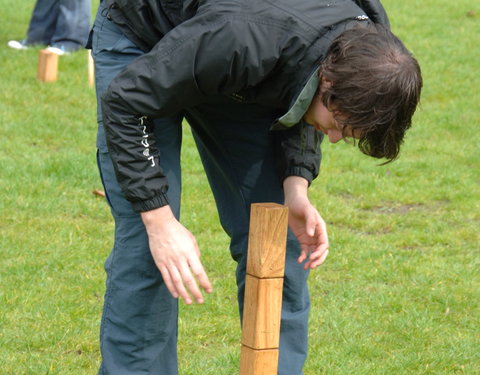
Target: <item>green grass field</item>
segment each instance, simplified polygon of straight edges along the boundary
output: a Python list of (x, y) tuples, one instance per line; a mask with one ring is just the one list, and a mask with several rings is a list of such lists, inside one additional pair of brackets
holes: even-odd
[[(479, 271), (480, 185), (480, 156), (478, 134), (480, 122), (479, 60), (480, 3), (469, 1), (425, 0), (421, 2), (384, 0), (394, 31), (414, 53), (422, 65), (424, 80), (422, 103), (398, 161), (381, 168), (349, 144), (323, 145), (324, 157), (321, 175), (311, 187), (311, 197), (329, 225), (331, 253), (325, 265), (311, 274), (310, 283), (312, 299), (310, 354), (305, 370), (305, 375), (438, 374), (480, 374), (480, 275)], [(95, 91), (87, 85), (87, 51), (60, 58), (58, 82), (47, 85), (36, 80), (38, 50), (12, 51), (5, 46), (9, 39), (24, 37), (33, 3), (3, 0), (3, 20), (0, 29), (0, 370), (0, 375), (95, 374), (99, 363), (98, 331), (104, 290), (103, 263), (112, 244), (113, 224), (105, 201), (91, 192), (101, 187), (95, 164)], [(185, 125), (183, 222), (197, 237), (215, 291), (202, 306), (181, 306), (179, 355), (182, 375), (238, 374), (240, 332), (233, 276), (235, 266), (228, 253), (228, 239), (220, 228), (214, 204), (188, 130)]]

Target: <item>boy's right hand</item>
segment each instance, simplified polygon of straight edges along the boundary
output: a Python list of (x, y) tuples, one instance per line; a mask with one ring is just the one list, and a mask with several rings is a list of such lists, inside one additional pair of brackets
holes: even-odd
[(204, 303), (203, 295), (198, 285), (208, 293), (212, 293), (212, 286), (200, 260), (200, 252), (195, 237), (181, 223), (177, 221), (172, 212), (170, 206), (167, 205), (150, 211), (142, 212), (141, 216), (146, 228), (149, 240), (150, 249), (156, 265), (160, 271), (167, 287), (174, 298), (182, 298), (186, 304), (192, 304), (192, 296), (196, 303)]

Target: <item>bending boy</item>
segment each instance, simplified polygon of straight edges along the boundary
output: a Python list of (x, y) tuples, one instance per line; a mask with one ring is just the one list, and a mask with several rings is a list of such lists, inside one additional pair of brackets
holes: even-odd
[(98, 163), (116, 226), (114, 247), (106, 263), (107, 285), (101, 331), (102, 374), (177, 374), (177, 331), (178, 297), (188, 303), (205, 301), (201, 289), (210, 294), (212, 286), (200, 260), (200, 251), (194, 237), (179, 221), (181, 184), (180, 161), (181, 125), (183, 117), (188, 120), (215, 199), (222, 226), (231, 239), (230, 252), (237, 265), (236, 275), (239, 309), (242, 313), (250, 203), (275, 202), (289, 206), (289, 225), (281, 326), (279, 375), (301, 375), (307, 351), (309, 300), (307, 282), (308, 272), (323, 263), (328, 253), (328, 238), (325, 223), (308, 199), (307, 188), (318, 174), (321, 155), (319, 145), (325, 134), (332, 143), (349, 136), (357, 139), (361, 151), (376, 158), (396, 159), (419, 99), (422, 82), (419, 65), (401, 42), (390, 31), (387, 17), (379, 1), (269, 0), (170, 1), (154, 0), (117, 1), (107, 0), (101, 2), (92, 35), (99, 103)]

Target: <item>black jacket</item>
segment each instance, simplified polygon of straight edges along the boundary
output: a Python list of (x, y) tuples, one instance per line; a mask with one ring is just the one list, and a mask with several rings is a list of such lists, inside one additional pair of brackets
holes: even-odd
[[(375, 20), (388, 26), (388, 19), (379, 1), (327, 0), (206, 0), (201, 2), (168, 0), (106, 0), (110, 18), (120, 26), (127, 36), (148, 53), (137, 59), (115, 78), (102, 98), (102, 108), (107, 141), (119, 182), (126, 197), (137, 211), (149, 210), (166, 204), (167, 181), (159, 167), (158, 153), (152, 141), (153, 137), (150, 122), (146, 119), (172, 115), (206, 101), (213, 95), (226, 95), (245, 102), (254, 102), (270, 107), (279, 114), (287, 112), (308, 80), (317, 69), (333, 39), (343, 31), (361, 22), (369, 22), (367, 15)], [(318, 175), (319, 159), (319, 134), (312, 128), (301, 123), (281, 135), (279, 141), (284, 176), (299, 175), (310, 181)]]

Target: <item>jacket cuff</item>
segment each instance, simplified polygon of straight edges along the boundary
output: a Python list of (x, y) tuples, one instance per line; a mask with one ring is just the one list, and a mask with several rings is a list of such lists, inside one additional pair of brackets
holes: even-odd
[(133, 210), (137, 212), (141, 212), (148, 211), (161, 207), (165, 206), (169, 204), (166, 194), (161, 193), (157, 193), (157, 195), (150, 199), (146, 200), (131, 202)]
[(310, 186), (310, 185), (316, 176), (314, 176), (312, 172), (306, 168), (300, 167), (292, 167), (287, 170), (286, 170), (284, 175), (282, 179), (282, 181), (291, 176), (298, 176), (304, 178), (308, 181), (308, 185)]

